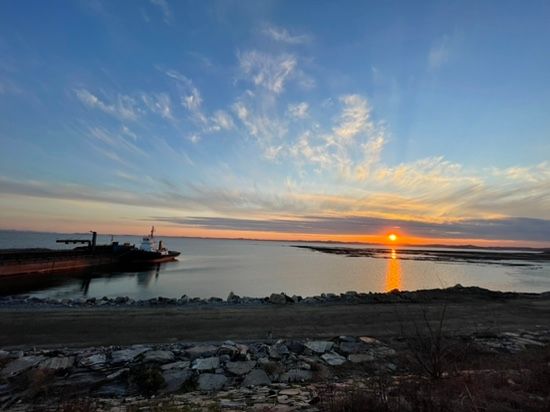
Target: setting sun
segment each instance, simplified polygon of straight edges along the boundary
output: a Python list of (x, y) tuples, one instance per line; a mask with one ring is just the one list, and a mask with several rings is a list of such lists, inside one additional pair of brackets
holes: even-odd
[(397, 239), (397, 235), (392, 233), (393, 234), (389, 234), (388, 237), (388, 239), (393, 242), (395, 242)]

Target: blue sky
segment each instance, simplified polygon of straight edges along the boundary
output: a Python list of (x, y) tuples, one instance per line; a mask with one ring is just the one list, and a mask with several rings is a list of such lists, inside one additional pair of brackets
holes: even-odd
[(547, 245), (550, 240), (550, 7), (545, 1), (429, 2), (214, 1), (196, 2), (153, 0), (112, 2), (97, 0), (67, 2), (17, 1), (0, 3), (0, 186), (1, 228), (48, 230), (83, 230), (91, 226), (100, 230), (139, 233), (150, 224), (160, 225), (166, 233), (188, 235), (372, 240), (392, 229), (412, 239), (447, 239)]

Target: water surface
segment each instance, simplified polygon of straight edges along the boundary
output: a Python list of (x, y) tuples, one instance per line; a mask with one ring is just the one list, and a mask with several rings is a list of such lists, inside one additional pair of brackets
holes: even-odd
[[(78, 297), (128, 296), (138, 300), (158, 296), (179, 297), (184, 294), (194, 297), (208, 297), (215, 296), (226, 298), (230, 291), (242, 296), (264, 297), (274, 292), (310, 296), (326, 292), (340, 293), (352, 290), (360, 292), (380, 292), (394, 289), (411, 290), (454, 286), (459, 283), (465, 286), (474, 286), (503, 291), (536, 292), (550, 291), (550, 264), (521, 261), (527, 266), (512, 266), (496, 263), (441, 262), (411, 260), (400, 255), (399, 248), (395, 248), (389, 258), (350, 257), (328, 254), (292, 247), (295, 243), (163, 237), (165, 244), (169, 249), (183, 252), (178, 261), (161, 264), (138, 272), (94, 270), (84, 272), (26, 277), (22, 279), (0, 279), (0, 295), (22, 294), (40, 297), (73, 298)], [(0, 231), (0, 248), (37, 247), (58, 248), (55, 239), (65, 237), (78, 237), (73, 235)], [(118, 237), (114, 240), (139, 244), (139, 237)], [(111, 238), (99, 236), (98, 243), (108, 243)]]

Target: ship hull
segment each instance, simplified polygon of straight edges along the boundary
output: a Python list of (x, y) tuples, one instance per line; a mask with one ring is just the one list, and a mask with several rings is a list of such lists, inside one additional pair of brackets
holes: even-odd
[(93, 251), (84, 249), (64, 250), (33, 250), (0, 251), (0, 277), (34, 274), (49, 274), (86, 269), (95, 267), (125, 265), (144, 265), (173, 261), (181, 253), (177, 252), (169, 252), (168, 256), (155, 252), (146, 252), (131, 248), (119, 247), (115, 248), (109, 247), (99, 247)]

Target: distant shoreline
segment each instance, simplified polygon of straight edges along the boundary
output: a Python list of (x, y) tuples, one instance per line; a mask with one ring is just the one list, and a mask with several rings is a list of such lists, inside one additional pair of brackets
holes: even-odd
[[(481, 246), (469, 244), (454, 245), (444, 244), (414, 244), (402, 243), (391, 245), (382, 243), (362, 242), (329, 241), (325, 240), (309, 240), (305, 239), (295, 240), (284, 239), (280, 240), (274, 239), (242, 238), (218, 237), (177, 236), (162, 235), (163, 238), (184, 239), (215, 240), (253, 241), (258, 242), (285, 243), (315, 243), (328, 244), (351, 245), (378, 246), (398, 248), (408, 247), (437, 248), (471, 249), (478, 250), (482, 249), (487, 250), (519, 250), (528, 251), (528, 250), (545, 252), (546, 251), (550, 252), (550, 247), (511, 246)], [(53, 231), (49, 232), (28, 230), (8, 229), (0, 229), (0, 232), (12, 232), (19, 233), (42, 234), (76, 235), (81, 236), (89, 236), (90, 234), (86, 232), (59, 232)], [(103, 234), (99, 233), (100, 236), (129, 237), (139, 237), (139, 234)]]

